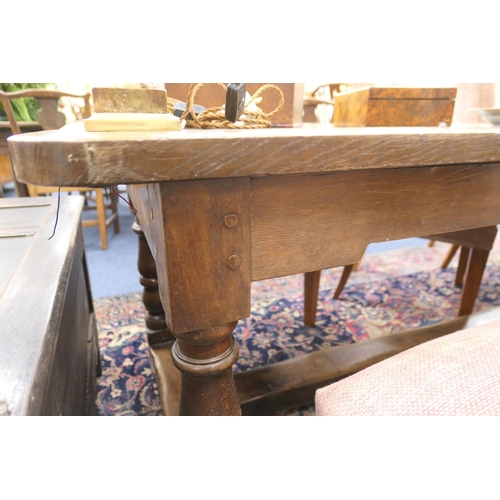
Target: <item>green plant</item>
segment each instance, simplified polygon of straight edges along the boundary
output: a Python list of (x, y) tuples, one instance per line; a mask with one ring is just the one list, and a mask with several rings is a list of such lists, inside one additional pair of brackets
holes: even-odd
[[(31, 97), (22, 97), (22, 98), (11, 99), (11, 103), (15, 117), (19, 121), (36, 121), (36, 113), (40, 106), (37, 100)], [(48, 85), (44, 83), (0, 83), (0, 90), (7, 92), (13, 92), (33, 88), (44, 88)], [(5, 110), (0, 102), (0, 121), (7, 121)]]

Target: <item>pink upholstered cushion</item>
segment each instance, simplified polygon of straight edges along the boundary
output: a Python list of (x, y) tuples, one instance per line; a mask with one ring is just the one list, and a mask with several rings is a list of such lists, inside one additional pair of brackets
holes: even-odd
[(362, 416), (459, 416), (500, 415), (500, 320), (486, 325), (471, 328), (430, 341), (396, 355), (316, 392), (316, 414), (322, 416), (329, 415)]

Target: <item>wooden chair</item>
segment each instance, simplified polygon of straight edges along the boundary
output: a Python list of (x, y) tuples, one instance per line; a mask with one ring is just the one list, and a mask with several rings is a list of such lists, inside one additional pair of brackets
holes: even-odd
[[(465, 273), (469, 259), (471, 249), (470, 246), (462, 246), (453, 242), (441, 265), (441, 269), (446, 269), (459, 249), (460, 249), (460, 254), (455, 283), (456, 286), (462, 286)], [(336, 289), (333, 296), (337, 300), (340, 296), (351, 273), (351, 272), (356, 271), (361, 262), (361, 258), (360, 261), (352, 265), (344, 266), (343, 272), (340, 278)], [(429, 239), (428, 247), (433, 247), (437, 240)], [(462, 243), (465, 245), (473, 245), (475, 242), (467, 241)]]
[[(349, 88), (349, 84), (339, 83), (329, 83), (320, 85), (311, 92), (307, 92), (304, 94), (303, 107), (303, 122), (315, 122), (319, 121), (323, 123), (331, 120), (328, 116), (328, 107), (334, 106), (334, 94), (341, 91), (346, 88)], [(319, 110), (323, 109), (324, 113), (319, 113), (320, 119), (317, 118), (316, 110)]]
[[(427, 237), (434, 241), (440, 241), (453, 244), (451, 249), (442, 264), (441, 268), (446, 268), (457, 249), (461, 248), (460, 257), (455, 281), (455, 285), (463, 288), (462, 296), (458, 316), (468, 315), (472, 313), (490, 251), (493, 247), (497, 232), (497, 226), (486, 227), (431, 236)], [(309, 326), (314, 326), (316, 317), (320, 278), (321, 271), (305, 272), (304, 287), (304, 323)], [(346, 265), (344, 269), (333, 298), (338, 299), (355, 265)]]
[[(16, 92), (6, 92), (0, 91), (0, 101), (3, 105), (13, 134), (21, 134), (21, 129), (15, 117), (10, 100), (22, 97), (32, 97), (38, 100), (41, 108), (37, 111), (37, 118), (42, 129), (47, 130), (59, 129), (66, 124), (66, 116), (58, 110), (59, 98), (66, 97), (83, 99), (83, 108), (72, 104), (72, 111), (78, 119), (89, 117), (91, 113), (90, 99), (91, 93), (75, 94), (61, 91), (40, 89), (30, 89)], [(101, 246), (104, 251), (108, 248), (107, 228), (112, 222), (115, 234), (120, 232), (117, 208), (117, 198), (110, 188), (98, 188), (94, 189), (74, 187), (75, 188), (61, 188), (61, 191), (70, 193), (75, 192), (82, 194), (85, 198), (85, 205), (84, 210), (97, 210), (97, 219), (82, 220), (83, 227), (94, 226), (99, 226)], [(36, 196), (51, 195), (58, 191), (58, 187), (44, 187), (28, 185), (21, 183), (13, 176), (14, 185), (18, 196)], [(107, 216), (107, 210), (111, 212)]]
[[(9, 151), (7, 141), (8, 137), (12, 135), (12, 131), (10, 127), (10, 122), (1, 120), (0, 123), (0, 198), (3, 198), (3, 190), (4, 186), (15, 182), (14, 177), (9, 158)], [(42, 130), (38, 122), (26, 122), (18, 122), (19, 127), (23, 133), (29, 132), (33, 132)]]
[[(461, 249), (455, 282), (456, 286), (464, 287), (458, 316), (468, 315), (472, 313), (477, 296), (489, 253), (493, 246), (497, 231), (496, 226), (439, 235), (428, 236), (430, 247), (437, 241), (452, 243), (451, 247), (441, 266), (444, 270), (448, 266), (457, 251)], [(318, 120), (314, 109), (321, 104), (334, 104), (334, 92), (340, 90), (342, 84), (326, 84), (317, 88), (309, 95), (304, 96), (304, 121), (319, 121), (325, 124), (325, 117), (321, 115), (322, 119)], [(314, 326), (316, 317), (320, 278), (321, 270), (304, 273), (304, 323), (309, 326)], [(358, 262), (353, 264), (344, 266), (343, 271), (332, 298), (339, 299), (352, 271), (356, 270), (364, 253), (364, 251)], [(330, 90), (333, 101), (324, 101), (315, 97), (319, 90), (327, 86)], [(464, 286), (464, 278), (467, 272), (467, 276)]]

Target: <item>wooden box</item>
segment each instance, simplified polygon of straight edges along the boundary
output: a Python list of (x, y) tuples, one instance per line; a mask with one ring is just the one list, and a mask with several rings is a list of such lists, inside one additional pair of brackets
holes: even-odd
[[(302, 121), (304, 84), (300, 83), (275, 83), (282, 91), (284, 95), (284, 104), (281, 110), (270, 118), (273, 127), (289, 127), (301, 125)], [(195, 103), (207, 107), (221, 106), (225, 104), (225, 92), (220, 86), (213, 84), (206, 84), (197, 91)], [(166, 83), (167, 96), (180, 100), (185, 101), (190, 87), (191, 83)], [(274, 90), (267, 90), (262, 94), (263, 100), (260, 106), (264, 112), (270, 112), (276, 108), (279, 103), (279, 96)], [(251, 96), (264, 84), (262, 83), (246, 83), (247, 91)]]
[(333, 122), (335, 126), (350, 127), (373, 126), (428, 126), (451, 125), (457, 88), (414, 88), (392, 87), (366, 87), (335, 95)]
[(83, 196), (62, 196), (57, 229), (50, 241), (56, 215), (57, 197), (0, 199), (0, 416), (41, 415), (86, 415), (95, 413), (96, 377), (100, 368), (96, 325), (85, 258), (81, 220)]

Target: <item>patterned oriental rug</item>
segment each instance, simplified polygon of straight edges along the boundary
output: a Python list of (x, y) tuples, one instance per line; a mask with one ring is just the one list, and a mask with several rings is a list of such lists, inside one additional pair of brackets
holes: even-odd
[[(408, 329), (431, 325), (456, 317), (462, 290), (454, 285), (458, 256), (458, 252), (447, 270), (441, 270), (440, 265), (450, 246), (437, 242), (433, 247), (419, 246), (365, 255), (357, 271), (353, 272), (339, 300), (332, 299), (342, 268), (322, 271), (316, 327), (310, 328), (303, 325), (303, 274), (252, 283), (252, 313), (250, 317), (240, 321), (234, 332), (240, 348), (240, 354), (234, 372), (241, 371), (295, 357), (317, 350), (400, 332)], [(99, 333), (103, 375), (98, 380), (97, 411), (98, 415), (162, 415), (160, 400), (149, 357), (143, 317), (144, 313), (140, 292), (95, 300), (95, 307)], [(484, 311), (500, 304), (500, 243), (491, 251), (474, 312)], [(284, 416), (303, 415), (314, 415), (314, 404), (279, 414)]]

